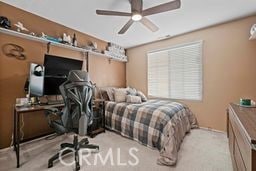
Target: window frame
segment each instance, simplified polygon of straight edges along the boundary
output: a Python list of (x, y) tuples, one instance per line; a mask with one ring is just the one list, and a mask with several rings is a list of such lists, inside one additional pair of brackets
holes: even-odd
[[(170, 46), (163, 48), (147, 51), (146, 62), (147, 66), (146, 76), (147, 84), (146, 82), (147, 88), (147, 94), (149, 99), (157, 99), (172, 100), (187, 101), (202, 102), (204, 99), (204, 41), (202, 40), (196, 40), (198, 41), (194, 41), (186, 43), (181, 43), (177, 45), (171, 46)], [(201, 99), (186, 99), (182, 98), (180, 99), (174, 98), (170, 98), (154, 96), (149, 95), (148, 80), (149, 79), (148, 76), (149, 73), (148, 68), (148, 54), (150, 53), (154, 53), (168, 51), (168, 50), (177, 48), (192, 45), (197, 43), (200, 43), (202, 48), (201, 49), (201, 76), (202, 80), (201, 85), (202, 86), (201, 91)]]

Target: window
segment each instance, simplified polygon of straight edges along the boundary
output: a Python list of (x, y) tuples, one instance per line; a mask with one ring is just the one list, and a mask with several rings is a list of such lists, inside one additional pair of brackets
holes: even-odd
[(158, 97), (176, 99), (202, 100), (202, 41), (198, 41), (200, 42), (195, 42), (166, 49), (148, 53), (148, 95), (152, 97)]

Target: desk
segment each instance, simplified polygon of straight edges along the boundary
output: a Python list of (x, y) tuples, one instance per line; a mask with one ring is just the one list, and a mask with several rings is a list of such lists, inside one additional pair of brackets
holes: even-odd
[(14, 149), (16, 153), (17, 163), (17, 168), (19, 168), (20, 164), (20, 130), (20, 115), (24, 113), (31, 113), (37, 111), (42, 111), (46, 110), (50, 108), (59, 108), (64, 107), (64, 104), (57, 104), (53, 105), (46, 105), (40, 106), (40, 105), (21, 107), (14, 106), (14, 133), (13, 131), (14, 137)]

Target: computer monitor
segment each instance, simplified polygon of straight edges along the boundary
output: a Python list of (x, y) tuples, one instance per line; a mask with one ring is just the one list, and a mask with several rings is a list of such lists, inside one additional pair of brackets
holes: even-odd
[(71, 70), (81, 70), (83, 65), (83, 61), (79, 60), (72, 59), (58, 56), (56, 56), (45, 54), (44, 62), (45, 70), (44, 92), (44, 95), (58, 95), (60, 94), (59, 87), (62, 83), (66, 81), (68, 75)]
[(30, 97), (40, 97), (44, 95), (44, 67), (41, 65), (33, 63), (31, 63), (30, 66), (29, 84), (29, 93)]

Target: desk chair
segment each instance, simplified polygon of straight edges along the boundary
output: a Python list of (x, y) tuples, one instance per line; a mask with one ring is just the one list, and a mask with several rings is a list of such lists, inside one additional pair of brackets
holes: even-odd
[[(92, 100), (93, 91), (93, 87), (88, 77), (88, 73), (84, 71), (71, 71), (68, 76), (67, 81), (63, 83), (60, 87), (60, 91), (64, 101), (65, 107), (60, 111), (54, 108), (47, 110), (46, 115), (50, 127), (54, 129), (56, 133), (60, 135), (65, 133), (72, 132), (78, 133), (83, 136), (87, 134), (87, 127), (92, 124), (93, 119)], [(84, 148), (93, 149), (99, 150), (99, 146), (89, 144), (87, 137), (78, 142), (78, 138), (76, 134), (74, 137), (73, 143), (63, 143), (60, 145), (61, 149), (58, 153), (51, 157), (48, 161), (48, 168), (53, 167), (53, 162), (59, 158), (61, 154), (63, 156), (74, 151), (76, 170), (80, 170), (79, 157), (78, 152), (80, 148)]]

